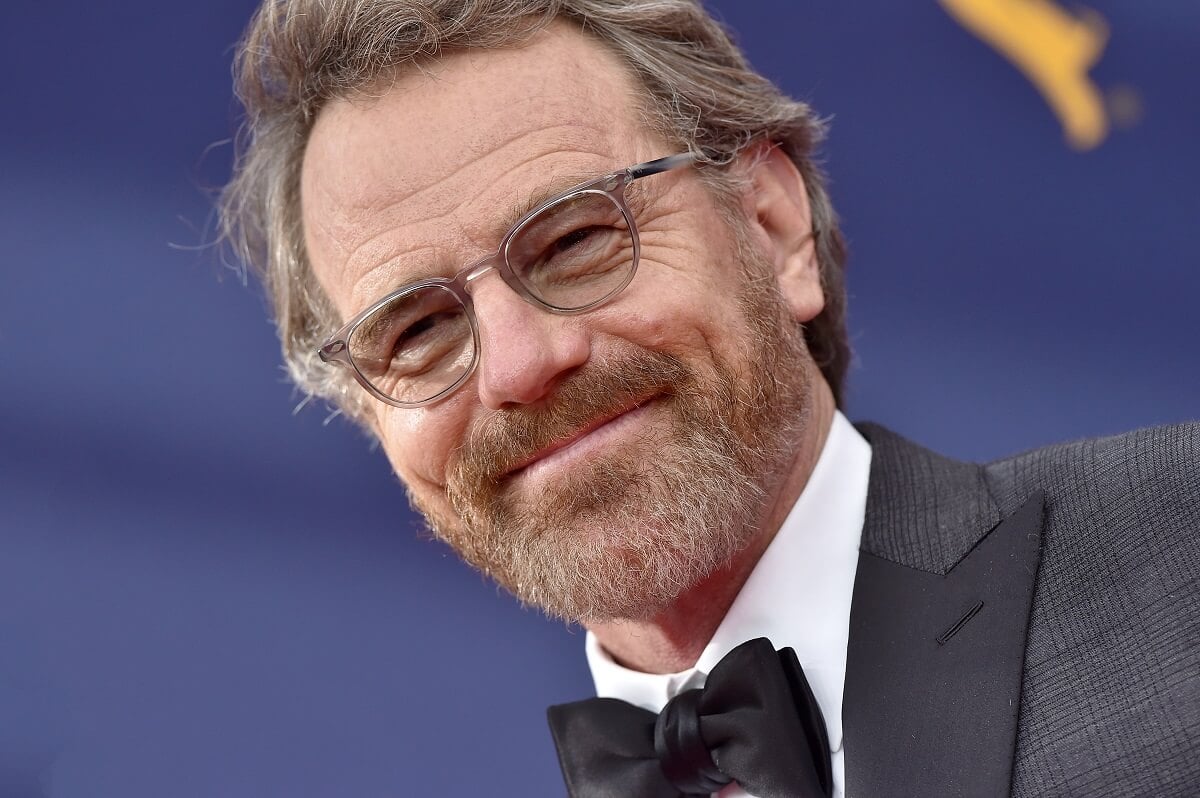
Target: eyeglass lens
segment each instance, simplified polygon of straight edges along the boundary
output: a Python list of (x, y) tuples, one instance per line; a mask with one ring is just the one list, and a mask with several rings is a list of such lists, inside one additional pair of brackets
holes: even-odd
[[(530, 295), (554, 310), (569, 311), (585, 309), (612, 297), (628, 283), (636, 267), (634, 236), (616, 199), (601, 191), (589, 190), (565, 197), (526, 220), (510, 237), (504, 253), (511, 274)], [(400, 294), (363, 319), (349, 336), (349, 355), (361, 375), (379, 392), (401, 402), (414, 403), (434, 398), (463, 379), (476, 359), (473, 326), (467, 309), (449, 286), (430, 285)]]

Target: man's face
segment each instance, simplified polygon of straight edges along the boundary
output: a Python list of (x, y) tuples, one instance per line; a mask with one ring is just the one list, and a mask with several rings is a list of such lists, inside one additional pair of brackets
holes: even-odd
[[(781, 299), (775, 260), (756, 246), (755, 225), (747, 223), (742, 246), (693, 170), (682, 170), (640, 180), (629, 194), (643, 245), (638, 274), (622, 294), (597, 310), (577, 316), (552, 315), (525, 302), (494, 273), (472, 284), (482, 353), (475, 375), (447, 400), (415, 410), (374, 403), (372, 424), (394, 468), (436, 533), (518, 597), (572, 621), (649, 617), (747, 546), (794, 454), (803, 425), (812, 366), (795, 321), (807, 321), (820, 308)], [(310, 136), (301, 180), (306, 243), (317, 277), (344, 319), (401, 285), (429, 276), (448, 276), (495, 249), (516, 209), (582, 180), (674, 152), (640, 124), (634, 104), (635, 87), (613, 58), (597, 44), (565, 26), (556, 26), (520, 49), (450, 55), (428, 70), (414, 71), (323, 109)]]

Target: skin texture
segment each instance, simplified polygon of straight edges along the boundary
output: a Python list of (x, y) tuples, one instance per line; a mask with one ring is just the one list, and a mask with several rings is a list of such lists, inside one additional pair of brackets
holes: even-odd
[[(645, 129), (634, 107), (635, 84), (603, 47), (566, 26), (554, 26), (518, 49), (451, 54), (429, 67), (400, 73), (358, 96), (332, 102), (321, 112), (310, 136), (301, 179), (306, 246), (319, 281), (344, 320), (398, 286), (432, 275), (445, 276), (491, 252), (519, 212), (539, 199), (588, 178), (678, 151)], [(635, 207), (643, 247), (638, 275), (623, 293), (602, 308), (577, 316), (552, 315), (523, 301), (493, 273), (472, 287), (482, 349), (481, 363), (467, 384), (447, 400), (420, 409), (397, 409), (375, 402), (373, 426), (394, 469), (427, 514), (452, 525), (458, 517), (446, 494), (454, 458), (475, 427), (506, 413), (552, 405), (564, 379), (635, 349), (664, 353), (706, 376), (718, 363), (741, 365), (752, 333), (736, 299), (744, 284), (735, 237), (694, 169), (684, 169), (640, 181)], [(672, 672), (691, 666), (803, 488), (824, 442), (835, 409), (831, 393), (812, 361), (801, 355), (793, 366), (810, 384), (803, 427), (792, 432), (783, 460), (762, 481), (763, 499), (745, 522), (753, 532), (745, 547), (727, 563), (646, 617), (587, 620), (586, 624), (619, 662), (648, 672)], [(779, 325), (811, 320), (823, 307), (803, 182), (791, 163), (775, 149), (764, 145), (733, 165), (748, 177), (742, 205), (747, 220), (746, 235), (774, 279), (780, 296)], [(652, 405), (618, 426), (582, 437), (515, 475), (506, 488), (514, 499), (530, 502), (601, 456), (654, 457), (653, 442), (666, 435), (667, 416)]]

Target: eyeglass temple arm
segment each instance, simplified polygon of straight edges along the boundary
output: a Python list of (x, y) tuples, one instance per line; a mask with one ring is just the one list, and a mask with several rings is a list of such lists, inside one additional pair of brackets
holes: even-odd
[(635, 180), (692, 164), (701, 157), (695, 153), (688, 152), (657, 159), (630, 167), (627, 171), (631, 179)]

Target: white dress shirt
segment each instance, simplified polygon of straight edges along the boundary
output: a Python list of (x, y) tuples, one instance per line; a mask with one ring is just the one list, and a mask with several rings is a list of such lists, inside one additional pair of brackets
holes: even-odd
[[(598, 696), (619, 698), (657, 713), (680, 691), (702, 686), (710, 670), (726, 653), (747, 640), (767, 636), (776, 648), (793, 647), (824, 717), (831, 752), (834, 798), (843, 798), (845, 781), (842, 724), (842, 709), (852, 592), (865, 513), (871, 451), (869, 445), (840, 412), (836, 413), (823, 449), (806, 486), (693, 668), (674, 674), (645, 674), (617, 665), (589, 631), (585, 642), (586, 654)], [(719, 792), (719, 798), (753, 798), (734, 783)]]

